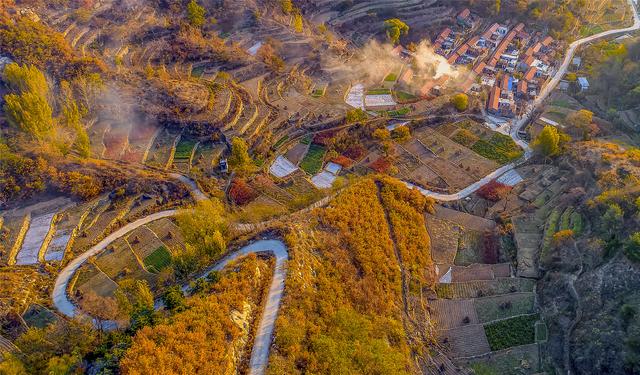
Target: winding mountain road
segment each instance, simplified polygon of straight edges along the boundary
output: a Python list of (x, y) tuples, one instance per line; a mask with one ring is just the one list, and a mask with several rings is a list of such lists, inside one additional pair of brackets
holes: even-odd
[(535, 111), (548, 97), (567, 72), (577, 48), (587, 43), (610, 36), (636, 31), (640, 29), (640, 18), (634, 0), (627, 0), (632, 11), (634, 18), (634, 24), (628, 28), (610, 30), (577, 40), (571, 43), (567, 51), (563, 62), (551, 80), (544, 87), (534, 102), (525, 115), (512, 120), (511, 130), (509, 135), (517, 144), (523, 148), (525, 152), (522, 158), (518, 161), (504, 166), (491, 173), (480, 180), (453, 194), (443, 194), (424, 189), (407, 182), (404, 182), (407, 186), (416, 188), (424, 195), (439, 201), (454, 201), (466, 198), (494, 179), (513, 169), (530, 158), (533, 153), (528, 143), (518, 137), (518, 133), (522, 127), (530, 121)]
[[(269, 350), (279, 307), (284, 290), (284, 282), (286, 275), (286, 262), (288, 258), (288, 251), (285, 244), (278, 240), (260, 240), (226, 256), (207, 271), (221, 270), (230, 262), (248, 254), (269, 252), (275, 256), (276, 265), (263, 314), (260, 321), (250, 360), (250, 373), (254, 375), (264, 374), (268, 362)], [(171, 217), (177, 214), (178, 210), (166, 210), (145, 217), (128, 224), (112, 233), (97, 244), (68, 263), (56, 279), (52, 295), (53, 304), (64, 315), (74, 318), (78, 313), (77, 308), (69, 299), (67, 293), (69, 282), (75, 273), (89, 258), (98, 254), (114, 241), (141, 226), (162, 218)], [(640, 19), (632, 0), (628, 0), (634, 15), (634, 25), (627, 28), (606, 31), (571, 43), (562, 65), (534, 102), (530, 111), (522, 117), (515, 119), (512, 124), (510, 135), (526, 152), (520, 162), (527, 160), (532, 154), (528, 144), (519, 138), (517, 133), (531, 118), (534, 111), (549, 95), (565, 74), (578, 47), (586, 43), (605, 37), (633, 31), (640, 29)], [(511, 163), (500, 168), (458, 192), (453, 194), (441, 194), (417, 187), (424, 195), (440, 201), (452, 201), (466, 198), (487, 183), (516, 167), (519, 163)], [(207, 198), (198, 188), (194, 181), (182, 175), (172, 174), (171, 177), (178, 179), (189, 186), (191, 192), (196, 200), (203, 200)]]

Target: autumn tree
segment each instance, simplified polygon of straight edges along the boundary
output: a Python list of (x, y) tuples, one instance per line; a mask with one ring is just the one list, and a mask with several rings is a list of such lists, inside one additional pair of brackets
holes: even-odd
[(561, 151), (564, 144), (569, 140), (568, 136), (558, 131), (556, 127), (548, 125), (543, 128), (543, 129), (533, 142), (532, 144), (534, 149), (546, 158), (558, 155)]
[(233, 137), (232, 142), (231, 156), (230, 156), (228, 161), (230, 166), (239, 172), (248, 171), (253, 167), (253, 161), (248, 152), (248, 146), (245, 140), (239, 137)]
[(298, 33), (302, 33), (303, 31), (303, 19), (301, 14), (295, 14), (294, 17), (293, 24), (294, 30)]
[(463, 93), (459, 93), (451, 98), (451, 102), (457, 110), (461, 112), (464, 111), (468, 108), (468, 97), (467, 95)]
[(346, 119), (347, 123), (352, 123), (366, 120), (367, 119), (367, 115), (365, 111), (359, 108), (354, 108), (356, 109), (349, 110), (346, 115)]
[(218, 199), (201, 201), (191, 210), (186, 210), (180, 213), (177, 217), (177, 221), (187, 245), (185, 250), (177, 254), (174, 260), (174, 267), (176, 271), (176, 277), (180, 279), (192, 272), (201, 264), (206, 263), (216, 258), (226, 251), (227, 217), (224, 207)]
[(404, 142), (408, 140), (411, 136), (410, 129), (406, 126), (400, 126), (394, 130), (392, 133), (392, 136), (395, 141), (400, 142)]
[(97, 295), (94, 291), (90, 291), (82, 296), (80, 303), (82, 310), (91, 316), (94, 320), (98, 329), (103, 330), (105, 322), (114, 321), (120, 317), (120, 312), (116, 298), (112, 297), (102, 297)]
[(389, 131), (385, 128), (377, 128), (372, 134), (373, 137), (377, 140), (382, 142), (388, 140), (391, 136)]
[(205, 22), (205, 16), (206, 10), (195, 0), (191, 0), (187, 6), (187, 18), (190, 24), (194, 27), (199, 28), (203, 26)]
[(384, 21), (384, 25), (386, 33), (388, 38), (392, 44), (397, 44), (401, 36), (408, 34), (409, 30), (409, 26), (398, 18), (391, 18), (393, 19), (388, 19)]
[(291, 13), (293, 9), (293, 5), (291, 0), (281, 0), (281, 8), (284, 14), (289, 14)]

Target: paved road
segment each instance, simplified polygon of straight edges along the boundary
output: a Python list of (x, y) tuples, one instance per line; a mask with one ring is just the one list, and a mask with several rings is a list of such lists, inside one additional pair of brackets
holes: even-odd
[(170, 173), (169, 176), (182, 182), (187, 185), (193, 197), (197, 201), (201, 201), (206, 200), (209, 198), (200, 190), (195, 181), (188, 177), (177, 173)]
[(627, 28), (610, 30), (581, 39), (577, 40), (570, 44), (562, 64), (558, 69), (556, 73), (535, 100), (531, 108), (524, 116), (514, 119), (512, 123), (510, 134), (514, 141), (525, 150), (524, 156), (517, 162), (506, 165), (491, 173), (480, 180), (453, 194), (443, 194), (424, 189), (407, 182), (404, 183), (410, 187), (416, 187), (423, 195), (434, 198), (439, 201), (454, 201), (466, 198), (494, 179), (511, 170), (530, 158), (532, 155), (532, 151), (528, 143), (518, 137), (518, 133), (523, 126), (526, 125), (537, 108), (542, 104), (555, 88), (567, 72), (577, 48), (587, 43), (606, 37), (635, 31), (640, 29), (640, 18), (633, 0), (628, 0), (634, 16), (634, 22), (633, 26)]
[(71, 317), (76, 315), (76, 308), (68, 298), (66, 292), (70, 280), (79, 267), (91, 257), (96, 255), (105, 249), (109, 244), (133, 230), (143, 225), (159, 219), (176, 215), (177, 210), (168, 210), (152, 214), (143, 218), (130, 223), (124, 226), (111, 234), (94, 246), (71, 261), (57, 276), (52, 294), (53, 303), (58, 310), (65, 315)]

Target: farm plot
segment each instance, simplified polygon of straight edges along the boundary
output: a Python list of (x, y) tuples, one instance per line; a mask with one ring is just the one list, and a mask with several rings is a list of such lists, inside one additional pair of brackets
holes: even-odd
[[(467, 176), (466, 180), (472, 180), (472, 182), (481, 178), (498, 168), (498, 164), (490, 159), (484, 157), (457, 143), (436, 131), (427, 127), (415, 130), (414, 136), (421, 141), (424, 145), (441, 159), (447, 161), (458, 170), (455, 175)], [(471, 183), (467, 183), (462, 186), (467, 186)]]
[(172, 258), (171, 254), (164, 245), (159, 247), (146, 257), (144, 258), (144, 262), (145, 268), (151, 272), (156, 273), (167, 267), (171, 264)]
[(519, 316), (499, 321), (485, 325), (484, 329), (490, 346), (492, 351), (500, 350), (521, 345), (531, 344), (535, 342), (535, 325), (539, 318), (538, 314)]
[(112, 296), (119, 286), (104, 273), (99, 270), (92, 264), (85, 264), (78, 270), (78, 274), (74, 289), (78, 291), (82, 296), (92, 292), (97, 294), (99, 296), (105, 297)]
[(251, 187), (255, 190), (260, 192), (265, 195), (277, 202), (283, 204), (293, 199), (293, 195), (279, 187), (275, 182), (266, 175), (261, 174), (254, 177), (250, 182)]
[(510, 137), (499, 133), (494, 133), (489, 140), (485, 140), (481, 139), (474, 143), (471, 149), (480, 155), (490, 160), (493, 160), (501, 164), (506, 164), (520, 158), (524, 152)]
[(69, 208), (59, 215), (59, 218), (55, 226), (55, 232), (46, 250), (45, 257), (45, 261), (49, 262), (54, 261), (62, 261), (66, 249), (78, 229), (81, 227), (89, 214), (94, 203), (89, 203)]
[(256, 223), (268, 220), (282, 215), (288, 212), (287, 207), (266, 195), (262, 195), (242, 208), (235, 216), (241, 223)]
[(293, 164), (297, 165), (300, 163), (307, 152), (307, 150), (309, 147), (308, 145), (301, 143), (299, 143), (287, 151), (285, 155), (286, 159), (290, 160)]
[(532, 293), (511, 293), (506, 295), (478, 298), (474, 300), (474, 304), (479, 321), (483, 323), (490, 322), (495, 320), (507, 318), (518, 315), (532, 314), (534, 311), (535, 295)]
[(536, 280), (524, 278), (499, 278), (494, 280), (481, 280), (455, 283), (442, 283), (436, 284), (436, 293), (439, 298), (473, 298), (521, 292), (533, 292)]
[(502, 277), (510, 277), (510, 263), (504, 263), (502, 264), (473, 264), (469, 266), (451, 266), (452, 274), (452, 282), (462, 282), (480, 280), (491, 280)]
[(211, 173), (218, 167), (218, 163), (226, 148), (224, 144), (208, 142), (203, 142), (198, 144), (198, 146), (195, 151), (191, 164), (192, 164), (192, 170), (194, 170), (205, 173)]
[(538, 344), (529, 344), (495, 352), (476, 358), (465, 360), (459, 360), (455, 363), (461, 366), (469, 367), (474, 370), (476, 374), (493, 375), (529, 375), (538, 374), (540, 370), (540, 362)]
[(323, 146), (315, 144), (311, 144), (308, 151), (300, 163), (300, 168), (310, 175), (316, 174), (322, 167), (324, 157), (326, 149)]
[(39, 304), (31, 304), (28, 308), (22, 315), (22, 317), (27, 325), (30, 327), (43, 328), (59, 319), (57, 315), (50, 310)]
[(144, 259), (157, 249), (164, 245), (152, 230), (145, 226), (141, 226), (128, 234), (125, 238), (139, 259)]
[(129, 126), (124, 126), (124, 124), (118, 123), (110, 123), (105, 132), (103, 138), (103, 143), (105, 148), (102, 156), (107, 159), (120, 159), (125, 150), (128, 146)]
[(30, 219), (24, 215), (7, 215), (0, 218), (0, 222), (2, 222), (0, 229), (0, 248), (5, 262), (9, 261), (8, 257), (11, 256), (15, 257), (16, 254), (11, 254), (12, 249), (16, 246), (18, 241), (21, 241), (24, 236), (24, 232), (21, 233), (21, 228), (25, 225), (25, 221)]
[(485, 330), (481, 324), (471, 324), (447, 330), (441, 330), (438, 332), (440, 344), (448, 348), (453, 358), (476, 356), (491, 352), (491, 348), (485, 334)]
[(44, 243), (53, 221), (55, 213), (49, 213), (32, 218), (20, 250), (17, 255), (16, 261), (16, 265), (31, 265), (39, 263), (39, 253)]
[(123, 159), (132, 162), (143, 162), (148, 149), (150, 149), (154, 136), (159, 130), (150, 122), (146, 121), (142, 121), (133, 125), (128, 135), (128, 144), (126, 149), (124, 150)]
[(148, 165), (165, 169), (171, 158), (175, 141), (178, 136), (177, 132), (166, 129), (156, 137), (152, 146), (151, 147), (146, 162)]
[(318, 200), (324, 195), (317, 189), (305, 178), (301, 176), (296, 176), (289, 181), (279, 184), (278, 186), (293, 196), (294, 198), (286, 203), (290, 209), (300, 209), (305, 207)]
[(170, 251), (174, 253), (182, 251), (184, 248), (184, 242), (181, 235), (179, 227), (169, 218), (165, 218), (151, 222), (145, 226), (154, 233)]
[(462, 232), (460, 226), (449, 221), (440, 219), (428, 213), (425, 216), (428, 231), (431, 238), (437, 238), (437, 241), (432, 241), (431, 246), (431, 252), (433, 261), (437, 264), (453, 264), (458, 248), (459, 239)]
[(111, 227), (113, 225), (126, 216), (129, 211), (132, 199), (131, 198), (124, 201), (116, 202), (102, 201), (96, 208), (97, 212), (95, 217), (93, 217), (86, 227), (82, 228), (82, 232), (77, 238), (73, 245), (74, 253), (81, 251), (90, 246), (104, 235)]
[(496, 227), (496, 223), (494, 221), (470, 214), (441, 206), (435, 206), (435, 216), (441, 219), (447, 220), (460, 225), (466, 229), (480, 232), (488, 230), (492, 230)]
[(455, 299), (451, 300), (447, 299), (440, 299), (429, 302), (432, 313), (433, 322), (435, 327), (439, 329), (450, 329), (472, 324), (478, 324), (480, 321), (476, 313), (476, 309), (474, 307), (474, 301), (470, 299)]
[(103, 273), (116, 282), (123, 278), (143, 278), (145, 272), (142, 268), (139, 260), (135, 255), (127, 242), (122, 239), (118, 239), (96, 257), (95, 263)]
[(467, 230), (462, 232), (458, 245), (458, 250), (456, 254), (454, 263), (457, 265), (465, 266), (477, 263), (481, 263), (485, 261), (484, 250), (484, 234), (476, 231)]
[(188, 172), (190, 168), (190, 165), (193, 153), (197, 143), (195, 140), (189, 139), (182, 136), (176, 147), (173, 162), (174, 168), (180, 171), (184, 172)]

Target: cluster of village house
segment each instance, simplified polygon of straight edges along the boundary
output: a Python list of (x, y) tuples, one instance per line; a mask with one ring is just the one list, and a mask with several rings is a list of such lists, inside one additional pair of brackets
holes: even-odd
[[(542, 87), (553, 72), (556, 64), (555, 53), (560, 46), (554, 39), (539, 32), (531, 33), (527, 32), (523, 23), (510, 26), (494, 23), (479, 34), (469, 35), (477, 21), (468, 9), (464, 9), (455, 16), (456, 26), (445, 28), (433, 41), (433, 49), (452, 65), (471, 67), (462, 85), (462, 92), (480, 92), (488, 88), (487, 112), (496, 116), (513, 117), (525, 111), (531, 101), (535, 99)], [(428, 80), (415, 93), (423, 98), (439, 94), (439, 90), (447, 83), (449, 76), (443, 75), (435, 79)], [(409, 84), (414, 77), (411, 69), (405, 69), (399, 78), (399, 83)], [(399, 46), (396, 52), (401, 56), (410, 53)]]
[(463, 91), (480, 91), (484, 85), (489, 88), (487, 103), (487, 111), (491, 114), (508, 117), (512, 117), (526, 109), (528, 103), (535, 98), (552, 72), (556, 61), (554, 55), (558, 45), (552, 37), (543, 35), (538, 32), (531, 34), (526, 31), (523, 22), (511, 27), (494, 23), (487, 28), (481, 35), (474, 35), (467, 39), (464, 37), (465, 31), (473, 26), (474, 21), (469, 9), (465, 9), (455, 16), (460, 31), (456, 32), (450, 28), (444, 29), (433, 42), (435, 51), (448, 59), (449, 64), (472, 66), (471, 72), (462, 86)]

